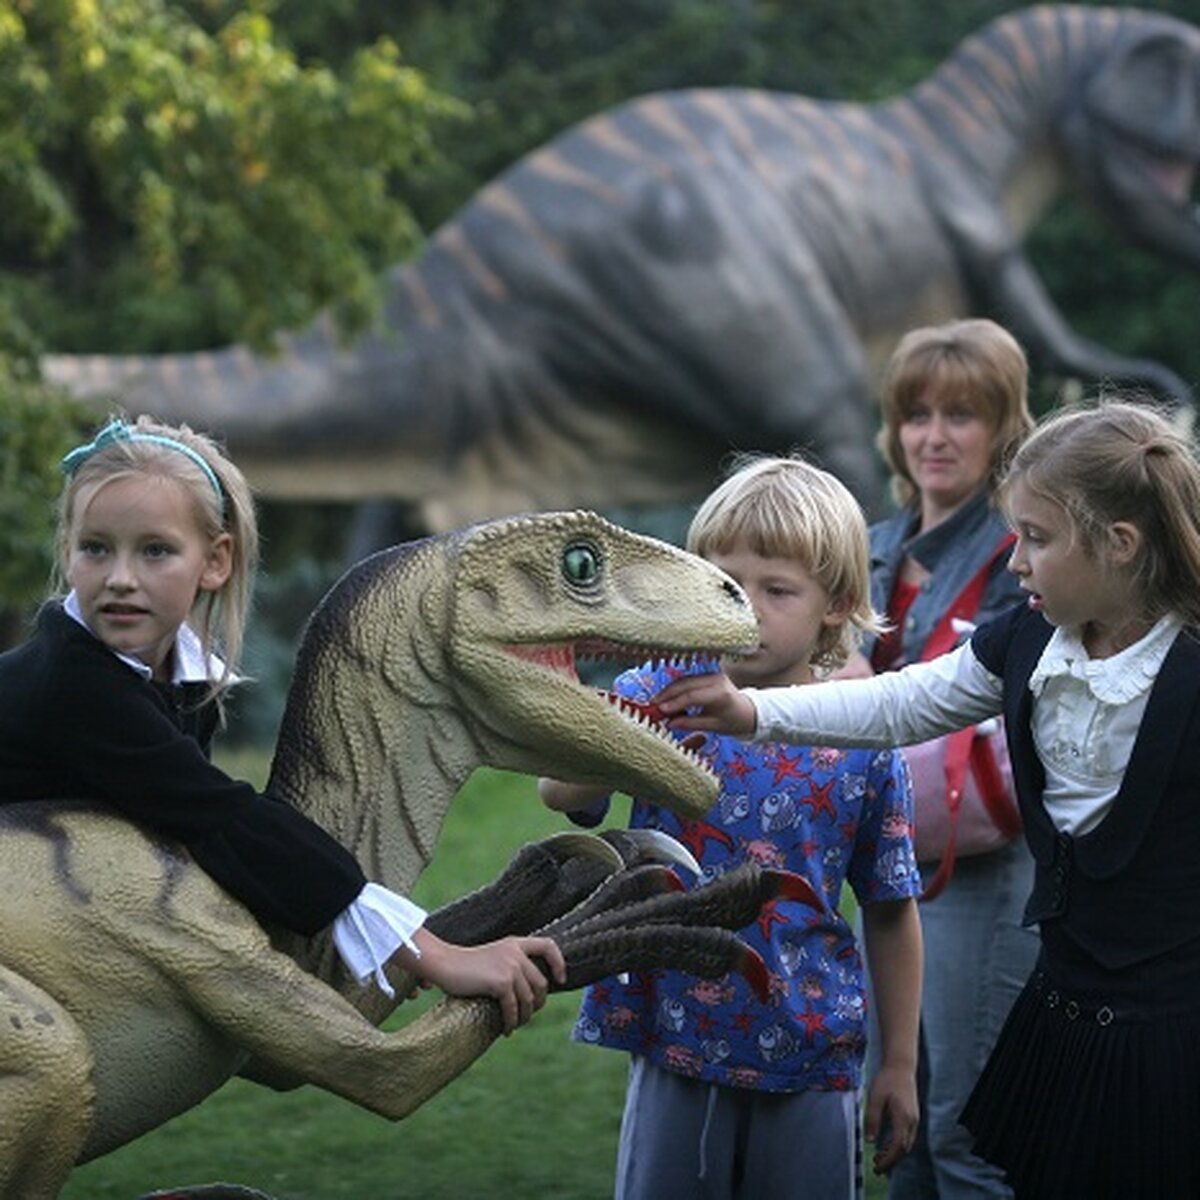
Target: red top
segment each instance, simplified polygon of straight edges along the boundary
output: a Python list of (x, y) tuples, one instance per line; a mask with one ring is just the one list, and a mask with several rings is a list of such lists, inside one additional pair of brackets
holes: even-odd
[(901, 660), (903, 624), (909, 610), (920, 590), (918, 585), (907, 582), (898, 575), (888, 605), (886, 613), (891, 629), (877, 639), (870, 661), (874, 672), (879, 673), (903, 665)]

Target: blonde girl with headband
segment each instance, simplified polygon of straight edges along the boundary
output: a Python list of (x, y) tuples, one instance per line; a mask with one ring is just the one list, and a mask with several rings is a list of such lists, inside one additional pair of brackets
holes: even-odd
[(547, 938), (510, 938), (471, 949), (442, 942), (423, 927), (425, 913), (410, 901), (366, 880), (353, 856), (298, 810), (225, 775), (207, 759), (222, 697), (236, 676), (259, 540), (251, 494), (242, 473), (212, 440), (185, 427), (165, 426), (143, 416), (130, 423), (116, 419), (62, 461), (66, 482), (60, 503), (58, 565), (66, 592), (42, 606), (32, 638), (0, 659), (0, 802), (69, 797), (96, 799), (147, 828), (183, 842), (199, 866), (262, 921), (307, 936), (331, 925), (335, 944), (353, 974), (391, 993), (382, 966), (390, 959), (450, 993), (491, 995), (499, 1001), (507, 1030), (525, 1022), (543, 1004), (549, 987), (536, 959), (544, 959), (560, 983), (566, 972), (559, 948)]
[(1027, 600), (974, 632), (970, 641), (938, 659), (874, 677), (809, 688), (737, 689), (725, 678), (687, 679), (655, 698), (679, 729), (728, 732), (760, 739), (885, 745), (914, 743), (1003, 712), (1035, 878), (1024, 920), (1039, 927), (1041, 953), (962, 1116), (980, 1155), (1004, 1169), (1020, 1200), (1200, 1197), (1200, 1161), (1191, 1142), (1200, 1123), (1200, 598), (1200, 470), (1192, 443), (1164, 416), (1142, 405), (1113, 401), (1055, 413), (1016, 451), (999, 496), (1017, 538), (1009, 564)]

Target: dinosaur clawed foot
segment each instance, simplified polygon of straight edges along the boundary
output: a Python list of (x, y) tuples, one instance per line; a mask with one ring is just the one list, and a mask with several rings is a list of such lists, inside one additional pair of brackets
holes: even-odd
[(791, 872), (762, 869), (750, 861), (710, 883), (688, 891), (680, 889), (672, 874), (659, 867), (634, 868), (604, 883), (588, 901), (541, 931), (558, 940), (568, 964), (568, 987), (579, 987), (603, 977), (629, 971), (671, 967), (709, 978), (736, 971), (744, 975), (760, 996), (765, 996), (768, 983), (766, 968), (758, 954), (734, 934), (756, 920), (766, 905), (788, 900), (799, 901), (821, 911), (824, 906), (807, 880)]
[[(782, 900), (798, 900), (819, 911), (825, 908), (814, 889), (800, 876), (790, 872), (763, 869), (753, 862), (746, 862), (709, 883), (686, 891), (672, 891), (625, 903), (613, 903), (597, 908), (596, 904), (581, 906), (555, 923), (552, 933), (590, 929), (634, 928), (656, 924), (675, 924), (718, 927), (733, 930), (744, 928), (757, 918), (764, 905)], [(598, 899), (604, 897), (605, 889), (601, 887)]]
[(791, 900), (822, 910), (822, 902), (806, 879), (789, 872), (764, 869), (750, 861), (709, 883), (687, 890), (668, 864), (683, 864), (696, 874), (700, 868), (677, 841), (654, 830), (609, 830), (603, 834), (563, 833), (523, 848), (496, 882), (429, 916), (428, 925), (435, 934), (463, 945), (536, 930), (558, 941), (568, 962), (568, 989), (627, 971), (675, 968), (708, 978), (739, 971), (761, 996), (769, 984), (761, 958), (732, 932), (752, 924), (766, 905)]
[[(476, 945), (510, 935), (522, 935), (547, 925), (563, 914), (578, 909), (605, 881), (650, 863), (680, 864), (698, 872), (698, 864), (680, 843), (661, 832), (646, 830), (611, 830), (604, 833), (564, 832), (522, 847), (496, 881), (430, 914), (426, 926), (439, 937), (462, 945)], [(662, 891), (664, 871), (658, 867)]]
[(713, 979), (732, 973), (743, 974), (761, 1001), (768, 999), (769, 975), (762, 957), (728, 929), (671, 924), (658, 924), (641, 928), (581, 931), (562, 936), (560, 944), (567, 962), (567, 981), (561, 988), (575, 989), (619, 973), (669, 969), (678, 969), (702, 978)]

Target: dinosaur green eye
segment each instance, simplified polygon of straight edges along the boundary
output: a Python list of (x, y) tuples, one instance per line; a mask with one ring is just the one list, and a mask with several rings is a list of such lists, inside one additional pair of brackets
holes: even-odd
[(585, 585), (593, 583), (599, 576), (601, 568), (601, 555), (597, 547), (590, 543), (582, 542), (566, 547), (562, 557), (562, 570), (564, 577), (570, 584)]

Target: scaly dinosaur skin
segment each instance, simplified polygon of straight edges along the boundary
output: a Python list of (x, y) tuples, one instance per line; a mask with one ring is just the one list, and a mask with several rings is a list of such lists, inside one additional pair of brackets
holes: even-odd
[(131, 408), (220, 430), (260, 490), (278, 497), (404, 498), (418, 503), (430, 530), (517, 510), (690, 501), (710, 488), (716, 462), (730, 446), (768, 451), (808, 445), (873, 508), (880, 491), (872, 449), (877, 372), (902, 333), (914, 326), (977, 312), (1005, 321), (1040, 365), (1066, 374), (1143, 384), (1179, 399), (1189, 390), (1160, 364), (1121, 357), (1074, 334), (1020, 248), (1028, 231), (1068, 184), (1127, 238), (1191, 270), (1200, 269), (1200, 227), (1187, 200), (1200, 145), (1200, 31), (1169, 16), (1132, 9), (1044, 6), (1005, 15), (971, 37), (931, 76), (906, 94), (879, 104), (825, 103), (768, 91), (705, 89), (650, 95), (585, 121), (526, 157), (485, 188), (434, 236), (420, 259), (387, 274), (381, 328), (340, 351), (328, 319), (284, 343), (281, 358), (266, 361), (241, 348), (160, 358), (51, 357), (46, 375), (82, 394), (115, 393)]
[[(619, 529), (588, 512), (508, 518), (382, 552), (350, 571), (317, 610), (306, 630), (273, 764), (270, 788), (319, 820), (357, 854), (371, 877), (406, 892), (432, 856), (450, 799), (480, 764), (609, 784), (697, 815), (712, 805), (717, 785), (707, 768), (663, 734), (578, 683), (569, 670), (574, 655), (611, 648), (627, 655), (733, 651), (757, 643), (756, 623), (745, 596), (724, 574), (682, 551)], [(275, 1084), (310, 1082), (394, 1119), (413, 1111), (485, 1050), (500, 1030), (494, 1001), (445, 999), (399, 1032), (383, 1033), (374, 1026), (394, 1007), (376, 988), (360, 989), (337, 963), (329, 937), (269, 936), (174, 844), (151, 837), (94, 805), (66, 801), (0, 805), (0, 1076), (0, 1196), (45, 1198), (56, 1194), (74, 1164), (110, 1151), (198, 1102), (239, 1070)], [(657, 953), (644, 944), (608, 949), (611, 938), (590, 914), (580, 928), (556, 927), (576, 984)], [(700, 929), (693, 959), (671, 901), (657, 957), (736, 967), (738, 946), (727, 933)], [(452, 906), (438, 927), (469, 940), (470, 904)], [(728, 920), (745, 923), (745, 896), (728, 909)], [(596, 879), (576, 887), (567, 907), (591, 890)], [(482, 905), (493, 918), (501, 904), (493, 894)], [(700, 925), (714, 924), (708, 911), (696, 909)], [(521, 892), (509, 875), (503, 893)], [(400, 996), (413, 981), (396, 977)], [(564, 911), (557, 903), (538, 922)]]

